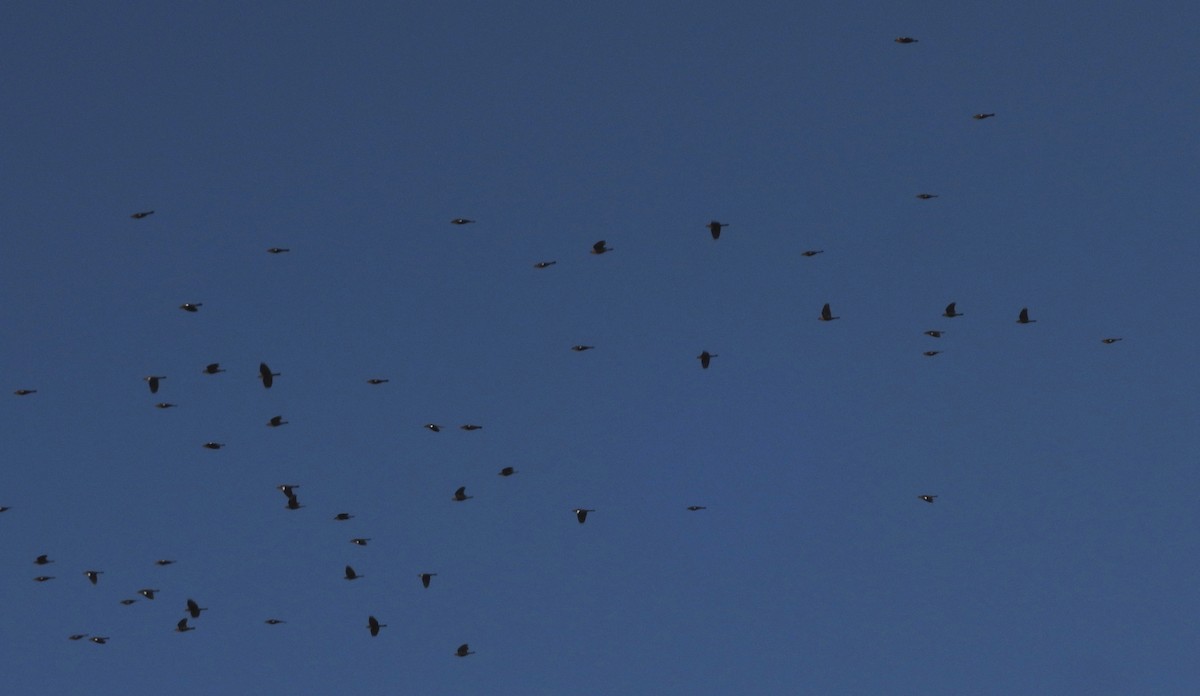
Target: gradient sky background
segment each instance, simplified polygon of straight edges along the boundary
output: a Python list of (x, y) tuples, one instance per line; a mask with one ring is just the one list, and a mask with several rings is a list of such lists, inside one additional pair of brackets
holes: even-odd
[[(4, 214), (0, 276), (2, 461), (0, 481), (0, 689), (6, 693), (719, 694), (1196, 694), (1199, 690), (1198, 372), (1198, 5), (1071, 2), (590, 3), (15, 3), (0, 11), (0, 205)], [(186, 635), (171, 632), (189, 596), (209, 608)], [(279, 483), (297, 483), (302, 510), (287, 511)], [(256, 378), (260, 360), (282, 374), (268, 392)], [(110, 636), (107, 646), (66, 640), (72, 632)], [(119, 605), (145, 587), (161, 589), (156, 600)], [(715, 242), (704, 227), (713, 218), (730, 224)], [(389, 625), (374, 639), (365, 629), (368, 614)], [(720, 355), (705, 372), (694, 358), (704, 349)], [(580, 526), (571, 511), (578, 506), (597, 510)], [(167, 375), (155, 396), (141, 378)], [(826, 301), (841, 320), (816, 321)], [(951, 300), (965, 317), (940, 317)], [(1037, 324), (1014, 323), (1025, 305)], [(366, 577), (345, 582), (347, 562)], [(474, 499), (450, 502), (461, 484)], [(588, 254), (602, 238), (614, 252)]]

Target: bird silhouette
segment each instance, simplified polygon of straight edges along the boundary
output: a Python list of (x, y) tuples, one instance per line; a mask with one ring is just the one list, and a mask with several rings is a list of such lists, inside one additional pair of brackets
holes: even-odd
[(454, 494), (453, 501), (460, 502), (474, 497), (465, 494), (465, 485), (457, 489)]
[(938, 195), (934, 194), (925, 193), (921, 193), (914, 196), (921, 200), (928, 200), (939, 197)]
[(686, 509), (690, 511), (697, 511), (704, 510), (708, 509), (704, 506), (691, 505), (693, 506), (688, 506)]
[(389, 379), (375, 378), (367, 379), (367, 383), (373, 385), (378, 385), (383, 384), (389, 382)]
[(291, 498), (295, 497), (294, 489), (301, 487), (297, 484), (280, 484), (275, 487), (282, 492), (287, 498)]
[(103, 571), (88, 570), (83, 573), (91, 583), (91, 584), (96, 585), (98, 582), (98, 575), (103, 573)]
[(167, 409), (171, 408), (176, 407), (176, 404), (171, 403), (167, 402), (160, 402), (155, 404), (155, 407), (159, 409)]
[(386, 624), (380, 624), (374, 616), (368, 616), (368, 626), (371, 636), (378, 636), (380, 629), (387, 626)]
[(601, 240), (593, 244), (592, 248), (591, 253), (598, 255), (606, 253), (613, 250), (612, 248), (606, 246), (605, 240)]
[(978, 113), (974, 114), (972, 118), (976, 120), (983, 120), (989, 118), (995, 117), (996, 113)]
[(534, 267), (538, 269), (543, 269), (556, 264), (557, 262), (553, 260), (549, 261), (545, 261), (539, 262), (534, 264)]
[(932, 504), (938, 496), (934, 495), (920, 495), (919, 498), (925, 502)]
[(464, 643), (458, 647), (455, 653), (457, 657), (465, 657), (469, 655), (474, 654), (474, 651), (470, 651), (468, 643)]
[(334, 516), (334, 520), (341, 521), (345, 521), (353, 518), (354, 516), (348, 513), (339, 513)]
[(155, 210), (147, 210), (149, 211), (134, 212), (130, 217), (134, 219), (144, 219), (150, 215), (154, 214)]
[(207, 610), (207, 608), (200, 607), (194, 600), (189, 598), (186, 602), (186, 610), (192, 618), (198, 618), (201, 612)]
[(923, 355), (927, 357), (932, 357), (942, 353), (942, 351), (934, 350), (924, 351)]
[(277, 254), (290, 252), (290, 249), (286, 248), (272, 247), (267, 250), (268, 253), (273, 254)]
[(950, 302), (946, 307), (944, 312), (942, 316), (949, 318), (963, 316), (963, 314), (956, 311), (956, 302)]
[(924, 332), (924, 336), (925, 335), (936, 338), (940, 338), (944, 335), (944, 331), (936, 330), (930, 330)]
[(121, 604), (125, 606), (129, 606), (137, 602), (139, 600), (133, 599), (124, 599), (120, 601), (120, 605)]
[(355, 580), (366, 576), (357, 574), (353, 568), (349, 565), (346, 565), (344, 579), (349, 580)]
[(478, 425), (474, 424), (465, 424), (460, 426), (460, 429), (467, 431), (473, 431), (477, 430), (482, 429), (483, 426)]
[(589, 350), (594, 349), (594, 346), (584, 345), (575, 345), (571, 347), (571, 350), (577, 352), (581, 352)]
[(721, 223), (713, 219), (707, 226), (713, 239), (715, 240), (719, 239), (722, 227), (728, 226), (728, 223)]
[(1038, 320), (1033, 320), (1029, 319), (1028, 309), (1023, 307), (1019, 314), (1018, 321), (1016, 322), (1022, 324), (1034, 323)]
[(91, 638), (90, 637), (90, 641), (97, 644), (102, 644), (100, 645), (106, 644), (110, 637), (104, 636), (95, 636)]
[(19, 389), (14, 391), (14, 394), (18, 396), (24, 396), (33, 394), (37, 393), (37, 390), (25, 389)]
[(708, 369), (710, 362), (711, 358), (716, 357), (720, 357), (716, 354), (711, 354), (705, 350), (697, 357), (701, 363), (702, 369)]
[(269, 618), (263, 622), (269, 625), (277, 625), (282, 624), (287, 622), (285, 621), (274, 618)]
[(43, 554), (36, 557), (34, 561), (35, 565), (44, 565), (49, 564), (55, 562), (49, 558), (47, 554)]
[(1117, 337), (1119, 338), (1108, 338), (1102, 339), (1102, 343), (1111, 345), (1116, 342), (1123, 340), (1124, 339)]
[(823, 306), (819, 320), (824, 321), (830, 321), (835, 320), (840, 318), (840, 317), (832, 315), (830, 304), (828, 302)]
[(506, 477), (513, 475), (518, 472), (513, 467), (509, 466), (510, 467), (505, 467), (501, 469), (498, 475)]
[(451, 224), (460, 225), (470, 224), (475, 222), (474, 220), (463, 218), (455, 218), (451, 220)]
[(587, 515), (589, 512), (593, 512), (596, 510), (590, 509), (575, 508), (573, 511), (575, 514), (579, 523), (582, 524), (586, 521)]
[(141, 595), (150, 600), (155, 600), (155, 594), (161, 590), (155, 589), (151, 589), (145, 588), (138, 591)]
[(211, 363), (206, 366), (203, 371), (207, 374), (215, 374), (226, 371), (222, 368), (221, 368), (219, 363)]
[(201, 307), (203, 303), (183, 303), (179, 308), (185, 311), (190, 312), (198, 312), (199, 307)]
[(442, 428), (440, 425), (432, 423), (426, 423), (423, 427), (433, 432), (440, 432)]
[(259, 368), (259, 376), (263, 383), (264, 388), (270, 388), (273, 384), (273, 378), (277, 376), (281, 376), (282, 373), (272, 372), (266, 363), (262, 361)]
[(806, 250), (800, 254), (805, 257), (812, 257), (816, 255), (824, 252), (824, 250)]
[(431, 578), (437, 575), (437, 573), (420, 573), (419, 576), (420, 579), (424, 588), (428, 588), (430, 585)]
[(350, 540), (350, 543), (360, 546), (366, 546), (370, 538), (354, 538)]
[(203, 443), (202, 447), (214, 450), (218, 450), (225, 446), (224, 443), (210, 442)]
[(88, 634), (73, 634), (68, 637), (69, 640), (76, 641), (80, 640), (83, 638), (87, 637)]
[(267, 425), (270, 427), (278, 427), (285, 424), (288, 424), (288, 421), (284, 421), (281, 416), (276, 415), (268, 420)]
[(153, 394), (158, 392), (161, 380), (167, 378), (164, 376), (159, 376), (151, 375), (143, 378), (148, 384), (151, 393)]
[(41, 575), (34, 578), (35, 581), (40, 583), (55, 579), (56, 576), (47, 576)]
[(185, 617), (178, 622), (175, 631), (181, 633), (186, 632), (192, 630), (196, 628), (188, 626), (188, 619)]
[(905, 44), (909, 44), (914, 43), (919, 41), (914, 38), (905, 36), (901, 36), (894, 39), (895, 43)]
[(160, 559), (155, 561), (155, 564), (159, 566), (166, 566), (174, 563), (177, 561), (166, 559)]

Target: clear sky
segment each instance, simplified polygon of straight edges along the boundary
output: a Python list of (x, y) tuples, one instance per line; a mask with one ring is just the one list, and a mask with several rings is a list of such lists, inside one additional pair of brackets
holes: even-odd
[[(1194, 694), (1200, 691), (1197, 620), (1200, 280), (1196, 3), (1021, 2), (15, 3), (0, 11), (0, 324), (0, 429), (0, 599), (0, 688), (4, 693), (245, 694)], [(172, 632), (189, 597), (207, 609), (186, 634)], [(260, 361), (281, 374), (269, 391), (257, 380)], [(287, 510), (281, 484), (296, 484), (300, 510)], [(155, 395), (141, 378), (165, 375)], [(367, 616), (388, 625), (373, 639)], [(824, 302), (840, 320), (817, 320)], [(708, 221), (728, 223), (715, 242)]]

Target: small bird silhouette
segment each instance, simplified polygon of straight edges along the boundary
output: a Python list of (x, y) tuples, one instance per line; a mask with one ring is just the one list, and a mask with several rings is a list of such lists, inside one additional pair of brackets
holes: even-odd
[(207, 610), (207, 608), (200, 607), (194, 600), (189, 598), (186, 602), (186, 610), (192, 618), (198, 618), (201, 612)]
[(285, 253), (290, 252), (290, 249), (286, 248), (272, 247), (267, 250), (268, 253), (275, 254)]
[(581, 352), (589, 350), (594, 349), (594, 346), (584, 345), (575, 345), (571, 347), (571, 350), (577, 352)]
[(385, 624), (380, 624), (374, 616), (368, 616), (368, 626), (371, 636), (377, 636), (381, 628), (388, 626)]
[(475, 221), (470, 219), (462, 218), (455, 218), (451, 220), (452, 224), (458, 225), (462, 225), (474, 223)]
[(47, 554), (43, 554), (36, 557), (34, 561), (35, 565), (44, 565), (49, 564), (54, 562), (53, 560), (49, 559)]
[(995, 117), (996, 113), (978, 113), (974, 114), (972, 118), (976, 120), (983, 120), (989, 118)]
[(219, 363), (211, 363), (206, 366), (203, 371), (207, 374), (215, 374), (226, 371), (222, 368), (221, 368)]
[(579, 523), (582, 524), (586, 521), (587, 515), (589, 512), (593, 512), (596, 510), (590, 509), (575, 508), (573, 511), (575, 514)]
[(283, 420), (282, 417), (277, 415), (269, 419), (267, 423), (268, 427), (278, 427), (282, 425), (288, 424), (288, 421)]
[(944, 335), (944, 331), (936, 330), (930, 330), (924, 332), (924, 336), (925, 335), (936, 338), (940, 338)]
[(473, 496), (466, 495), (465, 490), (465, 485), (457, 489), (454, 494), (453, 499), (455, 501), (461, 502), (471, 498), (473, 498)]
[(422, 583), (423, 587), (427, 588), (430, 586), (430, 582), (431, 578), (437, 575), (437, 573), (420, 573), (419, 577)]
[(722, 227), (728, 226), (728, 223), (721, 223), (713, 219), (707, 226), (713, 239), (715, 240), (719, 239)]
[(159, 566), (166, 566), (174, 563), (177, 561), (166, 559), (160, 559), (155, 561), (155, 564)]
[(938, 496), (934, 495), (920, 495), (919, 498), (925, 502), (932, 504)]
[(209, 449), (214, 450), (218, 450), (225, 446), (224, 443), (210, 442), (205, 442), (202, 446)]
[(90, 637), (90, 641), (97, 644), (102, 644), (100, 645), (106, 644), (110, 637), (104, 636), (95, 636), (91, 638)]
[(153, 394), (158, 392), (161, 380), (167, 378), (164, 376), (156, 376), (152, 375), (143, 378), (148, 384), (151, 393)]
[(553, 260), (549, 261), (544, 261), (533, 264), (536, 269), (543, 269), (556, 264), (557, 262)]
[(344, 579), (349, 580), (355, 580), (366, 576), (357, 574), (351, 566), (347, 565), (345, 568), (345, 572)]
[(98, 575), (103, 573), (103, 571), (88, 570), (83, 573), (91, 583), (91, 584), (96, 585), (98, 582)]
[(370, 538), (354, 538), (350, 540), (350, 543), (360, 546), (366, 546)]
[(199, 307), (201, 307), (203, 303), (183, 303), (179, 308), (185, 311), (190, 312), (198, 312)]
[(474, 651), (470, 651), (468, 643), (464, 643), (458, 647), (455, 653), (457, 657), (465, 657), (469, 655), (474, 654)]
[(598, 255), (606, 253), (613, 250), (612, 248), (606, 246), (605, 240), (601, 240), (593, 244), (591, 253)]
[(816, 255), (824, 252), (824, 250), (805, 250), (801, 255), (805, 257), (812, 257)]
[(259, 376), (263, 383), (264, 388), (270, 388), (273, 384), (273, 378), (277, 376), (281, 376), (282, 373), (272, 372), (266, 363), (262, 362), (259, 369)]
[(1102, 339), (1102, 343), (1107, 344), (1111, 344), (1120, 341), (1124, 339), (1117, 337), (1119, 338), (1108, 338)]
[(482, 429), (483, 426), (478, 425), (474, 424), (465, 424), (460, 426), (460, 429), (467, 431), (473, 431), (477, 430)]
[(192, 630), (196, 628), (188, 626), (188, 619), (185, 617), (178, 622), (175, 631), (181, 633), (186, 632)]
[(433, 432), (440, 432), (442, 428), (440, 425), (432, 423), (426, 423), (423, 427)]
[(925, 193), (921, 193), (914, 196), (921, 200), (928, 200), (939, 197), (938, 195), (934, 194)]
[(285, 621), (274, 618), (269, 618), (263, 622), (269, 625), (277, 625), (282, 624), (287, 622)]
[(905, 36), (901, 36), (894, 39), (896, 43), (904, 44), (908, 44), (918, 42), (918, 40), (914, 38)]
[(923, 351), (923, 355), (927, 357), (933, 357), (943, 352), (936, 350), (932, 350), (930, 351)]
[(83, 638), (87, 637), (88, 634), (74, 634), (69, 636), (69, 640), (76, 641), (80, 640)]
[(389, 379), (376, 378), (372, 378), (367, 380), (367, 384), (376, 385), (383, 384), (389, 382)]
[(703, 351), (697, 358), (701, 363), (702, 369), (708, 369), (710, 362), (711, 358), (720, 356), (716, 354), (711, 354), (707, 351)]
[(55, 576), (47, 576), (41, 575), (34, 578), (35, 581), (40, 583), (55, 579)]
[(154, 214), (155, 210), (150, 210), (146, 211), (136, 212), (129, 217), (135, 219), (144, 219), (150, 215)]
[(167, 409), (171, 408), (176, 407), (176, 404), (165, 402), (160, 402), (155, 404), (155, 407), (161, 409)]
[(687, 510), (692, 511), (706, 510), (707, 508), (704, 506), (691, 505), (693, 506), (687, 506)]
[(830, 321), (835, 320), (840, 318), (840, 317), (832, 315), (830, 304), (827, 303), (823, 306), (819, 320), (824, 321)]
[(498, 475), (506, 477), (513, 475), (518, 472), (512, 466), (502, 468)]
[(334, 516), (334, 520), (341, 521), (345, 521), (353, 518), (354, 516), (348, 513), (339, 513)]
[(942, 316), (949, 318), (963, 316), (963, 314), (956, 311), (956, 302), (950, 302), (946, 307), (944, 312)]
[(14, 390), (14, 394), (18, 396), (24, 396), (33, 394), (37, 393), (37, 390), (25, 389), (19, 389), (15, 391)]
[(1019, 314), (1018, 323), (1023, 324), (1034, 323), (1038, 320), (1033, 320), (1029, 319), (1028, 309), (1023, 307)]
[(279, 484), (276, 488), (282, 492), (287, 498), (291, 498), (295, 497), (294, 489), (301, 487), (297, 484)]
[(138, 591), (141, 595), (148, 599), (153, 600), (155, 599), (155, 593), (161, 591), (157, 589), (151, 589), (145, 588)]
[(125, 606), (129, 606), (137, 602), (139, 600), (133, 599), (124, 599), (120, 601), (120, 605), (121, 604)]

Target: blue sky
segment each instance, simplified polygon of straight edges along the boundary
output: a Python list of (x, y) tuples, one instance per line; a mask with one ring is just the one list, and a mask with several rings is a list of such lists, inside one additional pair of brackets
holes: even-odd
[[(1196, 693), (1197, 597), (1197, 263), (1196, 6), (1185, 3), (667, 3), (441, 3), (434, 5), (131, 2), (11, 6), (0, 15), (0, 201), (5, 217), (0, 270), (0, 382), (5, 464), (0, 471), (1, 686), (10, 693), (284, 693), (933, 694)], [(189, 596), (208, 609), (185, 635), (172, 632)], [(301, 510), (287, 510), (279, 483), (297, 484)], [(281, 373), (269, 391), (256, 379), (259, 361)], [(77, 632), (111, 637), (106, 646), (66, 640)], [(159, 588), (158, 598), (121, 606), (141, 588)], [(710, 219), (729, 223), (716, 242), (705, 228)], [(705, 372), (695, 358), (703, 349), (718, 355)], [(141, 378), (166, 375), (154, 396)], [(840, 320), (816, 320), (826, 301)], [(388, 625), (373, 639), (368, 614)], [(596, 509), (580, 526), (572, 509)], [(964, 317), (940, 316), (951, 300)], [(346, 563), (366, 577), (344, 581)]]

